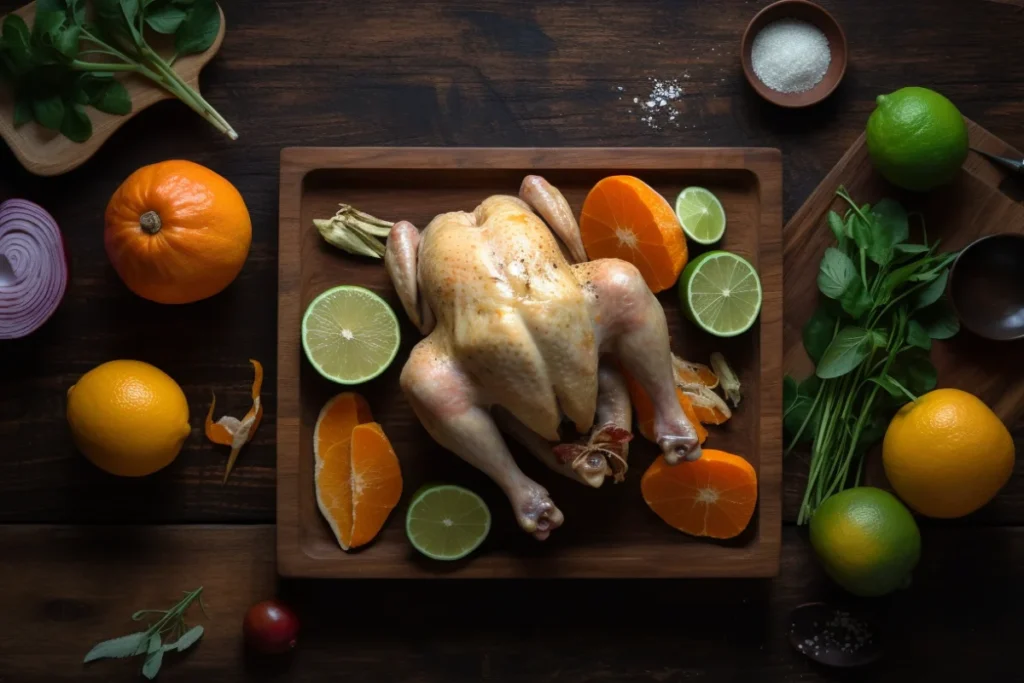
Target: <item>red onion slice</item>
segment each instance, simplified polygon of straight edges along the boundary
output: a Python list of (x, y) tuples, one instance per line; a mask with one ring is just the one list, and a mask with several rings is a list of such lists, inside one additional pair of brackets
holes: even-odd
[(68, 279), (68, 269), (62, 236), (56, 223), (50, 214), (34, 203), (19, 199), (11, 199), (0, 204), (0, 340), (25, 337), (40, 327), (58, 307), (66, 290)]

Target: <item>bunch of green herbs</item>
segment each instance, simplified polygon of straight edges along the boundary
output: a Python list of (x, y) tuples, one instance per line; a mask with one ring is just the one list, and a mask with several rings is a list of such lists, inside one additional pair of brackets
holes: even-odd
[(807, 523), (819, 505), (831, 495), (861, 481), (864, 453), (883, 436), (890, 418), (899, 406), (936, 387), (936, 370), (930, 359), (931, 341), (953, 337), (960, 325), (944, 299), (949, 268), (957, 253), (940, 253), (938, 240), (929, 244), (922, 219), (923, 244), (910, 242), (909, 215), (899, 202), (884, 198), (874, 205), (857, 205), (842, 186), (836, 193), (849, 207), (843, 216), (830, 210), (827, 221), (837, 244), (827, 249), (821, 262), (817, 282), (823, 299), (803, 329), (803, 345), (816, 366), (815, 373), (801, 382), (786, 376), (784, 383), (784, 426), (787, 438), (787, 455), (800, 443), (811, 443), (810, 471), (797, 523)]
[[(159, 615), (157, 619), (145, 630), (101, 642), (94, 646), (84, 658), (85, 663), (106, 658), (125, 658), (137, 656), (145, 656), (142, 673), (147, 679), (153, 679), (161, 668), (164, 652), (183, 652), (201, 639), (205, 629), (200, 625), (189, 627), (184, 620), (184, 614), (194, 602), (198, 602), (205, 613), (205, 607), (202, 602), (202, 586), (195, 590), (187, 593), (180, 602), (168, 610), (139, 610), (132, 615), (133, 621), (142, 621), (153, 615)], [(166, 645), (163, 641), (165, 637), (171, 640)]]
[[(14, 93), (14, 126), (34, 120), (46, 128), (58, 131), (75, 142), (83, 142), (92, 136), (92, 123), (84, 108), (88, 105), (114, 115), (127, 115), (133, 106), (128, 92), (114, 74), (135, 73), (150, 79), (193, 109), (233, 140), (238, 135), (213, 107), (171, 68), (177, 57), (205, 51), (215, 42), (221, 26), (221, 15), (215, 0), (87, 0), (37, 0), (35, 18), (31, 30), (22, 18), (14, 13), (5, 17), (0, 34), (0, 77)], [(152, 33), (173, 36), (174, 56), (165, 60), (146, 40)]]

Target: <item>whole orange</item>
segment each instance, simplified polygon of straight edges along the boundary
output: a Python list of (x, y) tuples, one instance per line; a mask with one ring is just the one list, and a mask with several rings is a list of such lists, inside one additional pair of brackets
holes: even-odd
[(948, 388), (933, 391), (904, 406), (891, 421), (883, 441), (883, 461), (886, 474), (894, 490), (910, 507), (927, 516), (941, 518), (961, 517), (976, 510), (992, 499), (1010, 478), (1014, 466), (1015, 446), (1009, 431), (996, 415), (976, 396), (961, 390)]
[(140, 296), (159, 303), (177, 304), (194, 302), (219, 293), (237, 277), (247, 257), (252, 237), (251, 220), (243, 199), (237, 189), (226, 179), (209, 169), (189, 161), (173, 160), (139, 168), (115, 192), (108, 205), (105, 216), (105, 247), (113, 266), (128, 288)]

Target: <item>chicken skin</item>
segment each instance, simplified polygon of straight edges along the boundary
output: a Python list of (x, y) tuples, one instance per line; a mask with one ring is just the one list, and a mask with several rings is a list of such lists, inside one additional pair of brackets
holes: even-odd
[[(517, 197), (497, 195), (485, 199), (473, 212), (441, 213), (421, 232), (408, 222), (395, 224), (388, 239), (384, 262), (406, 311), (426, 338), (416, 345), (402, 371), (401, 386), (422, 424), (437, 442), (489, 476), (507, 494), (521, 527), (542, 541), (565, 520), (546, 489), (526, 476), (517, 466), (503, 438), (502, 431), (518, 441), (552, 469), (595, 488), (609, 475), (620, 481), (625, 473), (631, 427), (631, 405), (620, 367), (639, 381), (654, 403), (656, 441), (670, 464), (701, 457), (697, 434), (676, 399), (665, 313), (634, 266), (617, 258), (587, 262), (575, 217), (563, 196), (540, 176), (527, 176)], [(583, 438), (561, 444), (560, 428), (565, 417)]]

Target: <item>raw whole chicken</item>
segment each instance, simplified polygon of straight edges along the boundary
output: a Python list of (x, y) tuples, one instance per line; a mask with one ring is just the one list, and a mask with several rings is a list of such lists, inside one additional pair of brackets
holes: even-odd
[[(539, 176), (527, 176), (517, 197), (497, 195), (485, 199), (474, 211), (440, 214), (421, 232), (409, 222), (399, 222), (390, 230), (384, 262), (408, 316), (426, 337), (415, 346), (401, 374), (401, 386), (422, 424), (436, 441), (488, 475), (507, 494), (521, 527), (542, 541), (565, 520), (546, 489), (526, 476), (516, 464), (500, 432), (512, 436), (552, 469), (596, 488), (610, 475), (620, 481), (625, 472), (632, 417), (629, 395), (619, 367), (637, 379), (655, 405), (655, 440), (670, 464), (701, 457), (697, 434), (683, 412), (676, 396), (665, 313), (634, 265), (613, 258), (587, 262), (576, 219), (562, 194)], [(561, 443), (559, 429), (564, 416), (583, 437), (575, 442)], [(564, 251), (552, 231), (565, 243)]]

